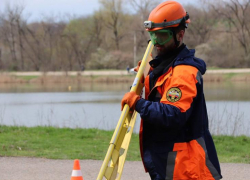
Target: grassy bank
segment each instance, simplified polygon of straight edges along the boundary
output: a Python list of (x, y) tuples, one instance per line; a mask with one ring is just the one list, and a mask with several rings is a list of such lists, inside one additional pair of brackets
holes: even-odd
[[(30, 128), (24, 127), (18, 127), (0, 126), (0, 156), (18, 156), (41, 157), (53, 159), (97, 159), (102, 160), (106, 153), (113, 131), (105, 131), (94, 129), (75, 129), (65, 128), (43, 127), (34, 127)], [(250, 137), (240, 136), (241, 137), (218, 136), (214, 136), (215, 143), (220, 161), (223, 162), (250, 163)], [(140, 160), (138, 138), (138, 134), (133, 134), (127, 158), (129, 160)]]
[[(75, 129), (65, 128), (43, 127), (34, 127), (30, 128), (24, 127), (16, 127), (0, 126), (0, 156), (23, 156), (42, 157), (54, 159), (103, 159), (105, 155), (113, 132), (109, 131), (105, 131), (94, 129)], [(131, 160), (139, 160), (138, 147), (138, 143), (136, 142), (139, 136), (134, 136), (132, 142), (130, 149), (132, 151), (128, 154), (131, 154), (127, 157)]]
[[(127, 82), (133, 82), (135, 76), (134, 74), (120, 73), (116, 74), (112, 74), (112, 71), (105, 71), (101, 74), (94, 73), (90, 75), (80, 75), (82, 74), (71, 75), (67, 74), (53, 75), (44, 74), (39, 76), (37, 75), (32, 75), (32, 73), (29, 75), (24, 75), (4, 74), (0, 74), (0, 83), (33, 83), (37, 84), (62, 83), (71, 83), (76, 84), (90, 82), (106, 83)], [(238, 81), (249, 82), (250, 80), (250, 73), (237, 73), (230, 72), (226, 73), (207, 73), (203, 76), (205, 82), (217, 82), (232, 81), (234, 82)]]
[(132, 82), (136, 75), (130, 74), (126, 75), (102, 75), (82, 76), (64, 76), (66, 75), (58, 76), (11, 76), (7, 75), (1, 76), (0, 74), (0, 83), (6, 84), (9, 83), (15, 83), (44, 84), (49, 84), (54, 83), (58, 84), (69, 83), (75, 84), (86, 83), (91, 83), (95, 82), (100, 83), (110, 83), (123, 82), (121, 83), (128, 82)]

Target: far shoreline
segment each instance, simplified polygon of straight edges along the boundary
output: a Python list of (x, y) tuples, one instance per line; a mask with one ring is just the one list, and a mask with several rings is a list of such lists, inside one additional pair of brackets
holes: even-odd
[[(84, 83), (128, 83), (133, 81), (135, 77), (135, 73), (129, 73), (124, 70), (94, 70), (92, 71), (75, 71), (65, 72), (61, 71), (53, 72), (0, 72), (0, 83), (6, 84), (9, 83), (27, 83), (31, 84), (36, 83), (40, 84), (59, 83), (77, 83), (75, 84)], [(250, 69), (217, 69), (211, 70), (209, 69), (203, 77), (204, 82), (222, 82), (226, 81), (241, 82), (250, 82)]]

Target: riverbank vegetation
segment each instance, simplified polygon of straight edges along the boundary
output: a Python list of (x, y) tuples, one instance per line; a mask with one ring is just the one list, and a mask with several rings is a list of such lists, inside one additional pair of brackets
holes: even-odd
[[(124, 69), (128, 66), (132, 67), (136, 65), (138, 61), (142, 59), (149, 37), (143, 26), (143, 22), (148, 19), (149, 14), (153, 8), (164, 0), (99, 0), (100, 8), (90, 15), (82, 17), (72, 17), (68, 15), (59, 16), (43, 17), (40, 21), (34, 22), (29, 22), (29, 18), (32, 14), (28, 15), (24, 13), (25, 6), (13, 5), (9, 4), (0, 14), (0, 70), (5, 71), (80, 71), (88, 69)], [(192, 4), (183, 4), (190, 16), (191, 22), (186, 32), (184, 40), (188, 47), (196, 49), (196, 56), (205, 60), (209, 67), (235, 68), (250, 67), (250, 10), (249, 1), (242, 1), (234, 0), (226, 1), (202, 0)]]
[[(15, 156), (38, 157), (42, 157), (52, 159), (95, 159), (100, 160), (104, 159), (113, 131), (106, 131), (94, 129), (83, 129), (75, 128), (77, 129), (48, 127), (28, 127), (6, 126), (0, 125), (0, 156)], [(250, 163), (250, 137), (242, 136), (237, 137), (227, 136), (213, 136), (219, 158), (221, 162), (240, 163)], [(140, 161), (138, 134), (133, 134), (127, 157), (128, 160), (135, 161)]]
[[(118, 82), (123, 83), (127, 83), (131, 82), (132, 83), (135, 77), (135, 75), (131, 74), (123, 73), (123, 75), (84, 75), (78, 74), (74, 76), (64, 75), (54, 75), (56, 76), (48, 75), (43, 75), (39, 76), (35, 75), (26, 75), (18, 76), (5, 73), (6, 74), (0, 74), (0, 83), (5, 83), (3, 84), (12, 83), (20, 83), (41, 84), (49, 84), (51, 83), (56, 84), (54, 83), (61, 84), (68, 84), (68, 83), (72, 84), (91, 83), (116, 83)], [(250, 73), (230, 73), (216, 74), (212, 73), (214, 74), (205, 74), (203, 77), (204, 82), (227, 82), (225, 81), (249, 82), (250, 80)]]

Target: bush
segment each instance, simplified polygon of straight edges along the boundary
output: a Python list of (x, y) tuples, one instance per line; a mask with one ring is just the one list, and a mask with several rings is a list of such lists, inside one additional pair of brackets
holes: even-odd
[(128, 65), (132, 66), (133, 62), (133, 59), (132, 54), (128, 54), (127, 52), (117, 51), (112, 51), (108, 52), (101, 48), (98, 48), (96, 52), (91, 54), (91, 57), (87, 64), (87, 68), (90, 69), (125, 69)]

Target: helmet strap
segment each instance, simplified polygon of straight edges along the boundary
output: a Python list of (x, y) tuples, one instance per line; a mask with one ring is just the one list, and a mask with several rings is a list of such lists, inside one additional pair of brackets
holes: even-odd
[(177, 40), (176, 33), (174, 29), (172, 27), (171, 29), (173, 33), (174, 40), (175, 42), (176, 48), (178, 48), (180, 44), (180, 41)]

